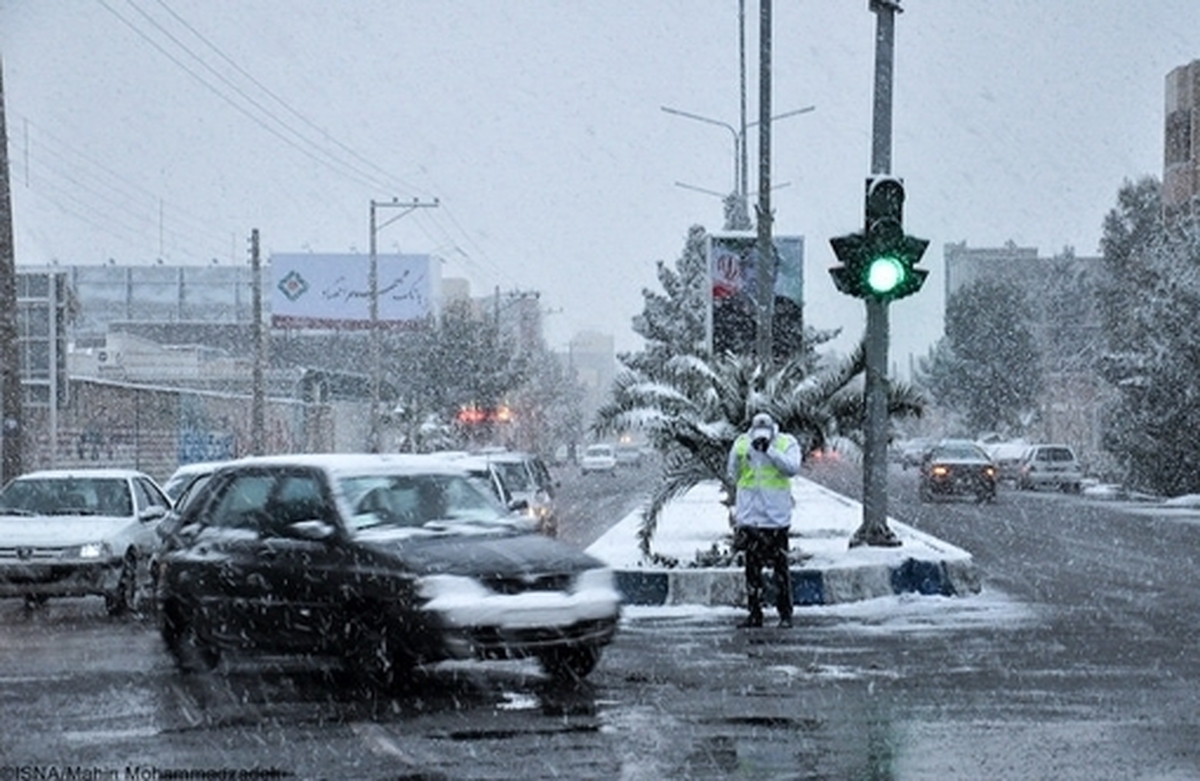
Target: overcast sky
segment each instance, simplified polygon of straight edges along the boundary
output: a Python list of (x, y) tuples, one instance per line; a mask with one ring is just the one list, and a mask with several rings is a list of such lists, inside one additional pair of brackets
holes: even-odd
[[(248, 233), (258, 227), (265, 252), (368, 252), (370, 199), (439, 200), (379, 230), (379, 251), (430, 252), (445, 258), (443, 277), (468, 277), (475, 295), (519, 289), (541, 291), (549, 345), (560, 350), (578, 329), (611, 332), (621, 350), (641, 346), (629, 327), (659, 259), (674, 263), (690, 224), (721, 229), (720, 198), (675, 183), (725, 193), (734, 187), (734, 143), (730, 130), (662, 112), (665, 105), (737, 126), (739, 122), (738, 0), (583, 1), (517, 0), (0, 0), (0, 32), (18, 264), (71, 263), (246, 263)], [(1102, 222), (1124, 180), (1162, 173), (1164, 78), (1170, 70), (1200, 57), (1200, 3), (1195, 0), (906, 0), (896, 28), (893, 172), (907, 182), (906, 228), (932, 241), (924, 263), (931, 272), (924, 291), (892, 306), (892, 361), (906, 374), (910, 355), (922, 355), (941, 334), (945, 242), (988, 248), (1012, 241), (1050, 256), (1070, 245), (1080, 256), (1097, 254)], [(806, 235), (805, 316), (812, 326), (845, 329), (835, 346), (845, 350), (863, 334), (863, 307), (835, 291), (826, 269), (835, 262), (827, 239), (861, 227), (863, 178), (869, 173), (875, 20), (866, 0), (775, 0), (773, 114), (814, 105), (816, 109), (773, 123), (776, 232)], [(757, 0), (747, 0), (749, 119), (757, 119)], [(751, 132), (750, 184), (757, 187), (757, 133)]]

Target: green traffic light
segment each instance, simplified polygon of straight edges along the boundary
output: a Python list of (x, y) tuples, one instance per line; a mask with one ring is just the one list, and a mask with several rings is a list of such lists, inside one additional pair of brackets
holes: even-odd
[(904, 280), (906, 276), (906, 271), (903, 263), (898, 258), (888, 255), (874, 258), (869, 263), (866, 276), (866, 283), (870, 290), (878, 295), (885, 295), (896, 289)]

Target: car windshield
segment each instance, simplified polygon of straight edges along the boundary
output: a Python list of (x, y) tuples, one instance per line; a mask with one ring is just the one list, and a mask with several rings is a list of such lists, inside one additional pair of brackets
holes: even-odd
[(340, 486), (354, 510), (350, 525), (354, 532), (377, 527), (417, 528), (422, 527), (443, 530), (459, 525), (508, 527), (513, 521), (504, 508), (474, 481), (458, 475), (422, 474), (418, 475), (360, 475), (340, 479)]
[(1037, 460), (1042, 461), (1065, 462), (1070, 462), (1075, 460), (1072, 451), (1064, 447), (1052, 447), (1048, 448), (1040, 448), (1037, 452)]
[(945, 445), (934, 448), (931, 454), (931, 460), (935, 461), (944, 460), (988, 460), (987, 455), (980, 449), (974, 446), (965, 444), (963, 445)]
[(599, 445), (597, 446), (589, 446), (585, 452), (585, 455), (591, 457), (609, 457), (613, 455), (612, 449), (607, 446)]
[(494, 467), (500, 475), (501, 480), (510, 491), (522, 492), (535, 490), (536, 486), (529, 471), (523, 463), (493, 461)]
[(19, 479), (12, 482), (0, 493), (0, 510), (49, 515), (87, 515), (128, 516), (133, 514), (132, 503), (127, 482), (119, 478), (37, 478)]

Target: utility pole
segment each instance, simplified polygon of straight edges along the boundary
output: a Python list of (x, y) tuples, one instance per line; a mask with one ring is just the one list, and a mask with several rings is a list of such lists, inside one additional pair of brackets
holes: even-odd
[[(851, 546), (864, 545), (892, 547), (902, 544), (887, 525), (887, 473), (888, 381), (886, 376), (889, 335), (889, 301), (868, 297), (865, 301), (867, 319), (865, 341), (865, 402), (866, 423), (864, 460), (863, 521), (850, 540)], [(895, 15), (900, 9), (898, 0), (869, 0), (869, 9), (877, 15), (872, 147), (872, 176), (891, 175), (894, 37)]]
[[(22, 394), (18, 340), (15, 254), (5, 113), (2, 77), (0, 73), (0, 419), (0, 482), (5, 483), (23, 472), (23, 427)], [(51, 388), (51, 404), (56, 402), (53, 396), (58, 388)]]
[(254, 354), (252, 378), (251, 441), (252, 455), (262, 455), (265, 451), (265, 409), (264, 364), (266, 360), (265, 331), (262, 321), (262, 278), (259, 235), (258, 229), (253, 229), (251, 233), (252, 313), (252, 337), (254, 345)]
[(771, 77), (772, 41), (771, 0), (760, 0), (760, 60), (759, 137), (760, 141), (759, 160), (759, 190), (757, 207), (757, 253), (758, 257), (757, 282), (758, 313), (756, 332), (756, 355), (761, 366), (768, 367), (773, 363), (773, 333), (775, 258), (772, 236), (772, 214), (770, 204)]
[[(421, 202), (415, 198), (410, 202), (400, 202), (396, 197), (389, 201), (370, 200), (370, 227), (369, 304), (371, 363), (370, 386), (370, 414), (367, 451), (373, 453), (381, 452), (381, 421), (380, 404), (382, 365), (382, 350), (378, 306), (379, 289), (378, 278), (377, 237), (378, 231), (419, 208), (432, 208), (440, 205), (436, 198), (431, 202)], [(377, 210), (381, 208), (396, 208), (402, 210), (381, 225), (377, 225)]]

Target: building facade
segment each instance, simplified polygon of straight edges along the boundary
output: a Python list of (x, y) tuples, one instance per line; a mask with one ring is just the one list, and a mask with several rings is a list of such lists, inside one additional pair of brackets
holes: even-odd
[(1165, 78), (1163, 185), (1163, 200), (1165, 208), (1174, 209), (1190, 204), (1200, 191), (1200, 99), (1200, 59), (1174, 69)]

